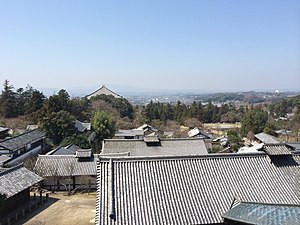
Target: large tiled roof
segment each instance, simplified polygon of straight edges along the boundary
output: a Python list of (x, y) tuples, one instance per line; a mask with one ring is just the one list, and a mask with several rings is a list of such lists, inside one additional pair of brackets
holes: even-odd
[(0, 194), (4, 194), (7, 198), (11, 197), (26, 189), (43, 180), (44, 179), (33, 172), (30, 171), (21, 165), (18, 166), (14, 167), (6, 170), (0, 173)]
[(277, 144), (281, 143), (277, 138), (273, 136), (262, 132), (262, 133), (257, 134), (254, 136), (262, 142), (266, 144)]
[(62, 177), (75, 176), (96, 175), (96, 164), (97, 158), (92, 157), (83, 161), (78, 159), (75, 155), (39, 155), (35, 166), (34, 171), (41, 176), (44, 177), (60, 176)]
[(299, 187), (299, 156), (291, 156), (280, 163), (273, 163), (267, 154), (263, 153), (255, 154), (237, 154), (176, 157), (127, 157), (111, 159), (101, 158), (97, 167), (98, 177), (96, 217), (96, 224), (112, 224), (116, 225), (137, 224), (210, 224), (223, 222), (222, 215), (230, 209), (233, 199), (237, 196), (243, 201), (276, 204), (300, 204)]
[(4, 140), (0, 142), (0, 146), (7, 149), (11, 150), (15, 150), (25, 146), (30, 143), (43, 139), (45, 137), (45, 133), (42, 132), (38, 130), (33, 130), (28, 132), (27, 132)]
[(150, 145), (143, 140), (127, 140), (121, 139), (123, 140), (113, 139), (106, 139), (103, 143), (102, 153), (107, 154), (111, 153), (115, 153), (130, 152), (130, 156), (144, 156), (167, 155), (192, 155), (207, 154), (207, 149), (203, 140), (199, 139), (162, 139), (155, 145)]
[(111, 95), (116, 98), (122, 98), (121, 96), (107, 88), (104, 84), (103, 86), (98, 89), (92, 93), (86, 96), (87, 99), (90, 99), (91, 97), (95, 97), (95, 96), (103, 94), (106, 95)]
[(267, 204), (242, 202), (228, 211), (223, 216), (225, 219), (231, 222), (239, 222), (247, 224), (266, 225), (280, 225), (287, 224), (300, 225), (300, 205), (289, 205)]

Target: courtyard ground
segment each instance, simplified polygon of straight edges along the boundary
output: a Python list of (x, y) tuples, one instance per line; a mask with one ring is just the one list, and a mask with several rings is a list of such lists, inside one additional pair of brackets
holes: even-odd
[(20, 225), (22, 224), (29, 225), (78, 225), (87, 225), (94, 224), (95, 213), (96, 203), (96, 193), (84, 194), (78, 194), (67, 196), (66, 193), (52, 193), (49, 197), (49, 202), (46, 203), (41, 207), (31, 213), (21, 220), (14, 224)]

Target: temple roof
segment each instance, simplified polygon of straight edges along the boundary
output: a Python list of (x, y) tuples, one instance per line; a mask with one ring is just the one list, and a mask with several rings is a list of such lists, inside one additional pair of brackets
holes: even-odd
[(0, 173), (0, 194), (4, 194), (7, 198), (11, 197), (32, 186), (37, 183), (43, 180), (44, 179), (33, 172), (27, 169), (22, 165), (18, 165), (18, 166), (13, 167), (6, 170)]
[(122, 98), (121, 96), (107, 88), (104, 84), (103, 86), (98, 89), (90, 94), (86, 96), (84, 96), (88, 99), (92, 98), (90, 97), (95, 97), (95, 96), (104, 94), (105, 95), (111, 95), (116, 98)]
[(287, 159), (284, 155), (284, 160), (273, 164), (266, 153), (257, 153), (255, 154), (215, 154), (199, 156), (147, 157), (124, 157), (114, 158), (100, 157), (97, 169), (98, 179), (96, 217), (96, 224), (111, 224), (115, 225), (138, 224), (216, 224), (223, 223), (222, 215), (230, 209), (233, 199), (237, 196), (244, 202), (257, 202), (265, 204), (300, 204), (299, 181), (300, 169), (299, 165), (300, 155), (293, 155)]

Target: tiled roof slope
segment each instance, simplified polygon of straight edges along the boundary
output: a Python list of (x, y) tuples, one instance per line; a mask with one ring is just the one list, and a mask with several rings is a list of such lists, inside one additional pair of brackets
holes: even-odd
[(108, 139), (104, 140), (103, 144), (102, 153), (104, 154), (115, 153), (130, 152), (130, 156), (144, 156), (167, 155), (192, 155), (207, 154), (207, 149), (203, 140), (194, 138), (196, 139), (160, 139), (160, 146), (149, 146), (144, 140), (140, 140)]
[(116, 131), (115, 136), (118, 137), (136, 136), (142, 136), (144, 135), (144, 131), (141, 129), (134, 129), (130, 130), (120, 130)]
[(91, 130), (91, 123), (84, 123), (80, 121), (76, 120), (75, 120), (74, 124), (77, 129), (79, 132), (83, 132), (87, 130), (87, 131)]
[(91, 97), (95, 97), (95, 96), (103, 94), (106, 95), (111, 95), (116, 98), (122, 98), (121, 96), (107, 88), (104, 84), (103, 86), (98, 89), (92, 93), (86, 96), (87, 99), (90, 99)]
[(266, 204), (256, 203), (242, 202), (224, 214), (223, 217), (231, 222), (236, 221), (247, 224), (266, 225), (281, 225), (285, 224), (286, 225), (291, 224), (296, 225), (300, 225), (300, 205), (286, 205)]
[[(139, 224), (210, 224), (223, 222), (222, 215), (230, 209), (234, 197), (238, 196), (242, 201), (281, 204), (300, 204), (299, 187), (299, 167), (297, 163), (289, 160), (276, 165), (272, 163), (268, 155), (261, 153), (240, 155), (236, 154), (176, 157), (162, 157), (158, 158), (152, 157), (135, 158), (129, 157), (109, 159), (101, 158), (97, 168), (98, 176), (96, 219), (96, 224), (130, 225)], [(300, 156), (295, 156), (297, 161)]]
[(257, 134), (254, 136), (262, 142), (266, 144), (277, 144), (281, 143), (280, 140), (279, 140), (275, 137), (273, 136), (262, 132), (262, 133)]
[(3, 164), (7, 161), (11, 159), (12, 158), (6, 155), (2, 155), (0, 152), (0, 167), (4, 165)]
[(38, 130), (34, 130), (27, 132), (4, 140), (0, 142), (0, 146), (10, 150), (15, 150), (25, 146), (30, 143), (37, 141), (45, 137), (45, 133), (42, 132)]
[(265, 144), (263, 148), (265, 152), (269, 155), (291, 155), (292, 153), (290, 149), (284, 144)]
[(286, 142), (285, 144), (289, 147), (290, 147), (295, 151), (300, 151), (300, 142)]
[(81, 150), (80, 147), (74, 144), (72, 144), (70, 145), (65, 147), (61, 147), (61, 146), (47, 153), (46, 155), (75, 155), (78, 150)]
[(0, 173), (0, 193), (5, 195), (8, 198), (13, 196), (26, 189), (43, 180), (44, 179), (33, 172), (30, 171), (21, 165), (18, 165), (18, 166), (8, 169), (3, 172)]
[(35, 166), (34, 171), (38, 174), (43, 177), (59, 176), (63, 177), (74, 176), (97, 175), (96, 169), (97, 159), (92, 157), (88, 160), (81, 161), (73, 155), (39, 155)]

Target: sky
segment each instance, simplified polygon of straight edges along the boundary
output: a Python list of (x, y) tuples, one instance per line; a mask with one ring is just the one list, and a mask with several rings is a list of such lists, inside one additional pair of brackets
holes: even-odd
[(0, 83), (7, 79), (15, 88), (24, 87), (28, 84), (36, 88), (58, 88), (87, 89), (103, 85), (131, 89), (138, 89), (213, 91), (286, 90), (300, 90), (300, 0), (294, 0), (171, 0), (132, 1), (70, 0), (16, 0), (12, 1), (0, 0)]

